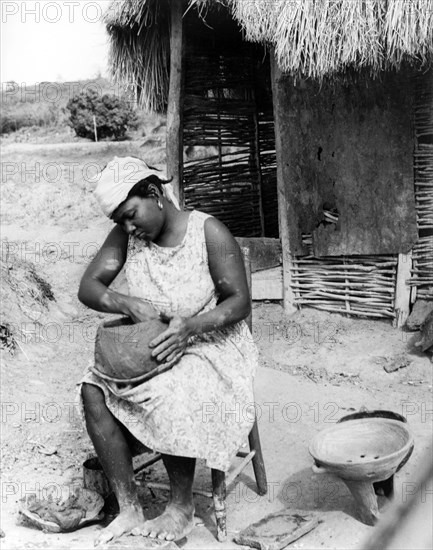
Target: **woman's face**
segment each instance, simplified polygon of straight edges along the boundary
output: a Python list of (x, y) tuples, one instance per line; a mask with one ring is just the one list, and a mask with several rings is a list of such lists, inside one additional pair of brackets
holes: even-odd
[(135, 237), (148, 241), (155, 241), (162, 229), (164, 221), (163, 211), (158, 207), (156, 199), (152, 197), (146, 198), (142, 198), (134, 196), (124, 202), (115, 212), (113, 216), (113, 221), (122, 226), (126, 233)]

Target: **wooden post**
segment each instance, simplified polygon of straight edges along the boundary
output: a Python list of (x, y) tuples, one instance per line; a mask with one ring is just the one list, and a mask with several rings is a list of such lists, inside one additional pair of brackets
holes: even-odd
[(410, 303), (413, 304), (415, 303), (417, 294), (417, 288), (414, 284), (411, 288), (410, 297)]
[(255, 91), (253, 88), (254, 112), (253, 118), (254, 120), (254, 144), (252, 145), (253, 155), (258, 177), (259, 210), (260, 215), (261, 233), (260, 237), (265, 237), (265, 225), (263, 205), (263, 183), (261, 170), (260, 155), (259, 123), (258, 117), (257, 104)]
[(170, 60), (170, 77), (167, 112), (167, 137), (166, 141), (167, 175), (169, 178), (173, 178), (172, 183), (175, 193), (178, 198), (181, 205), (183, 204), (183, 179), (182, 175), (183, 167), (183, 98), (184, 94), (183, 77), (184, 38), (183, 31), (183, 26), (184, 0), (173, 0), (170, 2), (171, 10)]
[(93, 115), (93, 122), (94, 130), (95, 142), (98, 142), (97, 130), (96, 119), (95, 115)]
[(217, 538), (219, 542), (224, 542), (227, 538), (226, 515), (226, 489), (225, 472), (213, 469), (211, 471), (213, 492), (212, 493), (215, 512), (217, 529)]
[(395, 294), (395, 306), (394, 304), (395, 316), (393, 326), (400, 328), (405, 324), (409, 314), (410, 305), (411, 287), (407, 284), (407, 280), (411, 277), (412, 259), (412, 252), (410, 251), (406, 254), (399, 254), (398, 259)]
[[(282, 153), (281, 126), (284, 122), (282, 116), (288, 117), (289, 113), (282, 113), (280, 110), (280, 85), (281, 72), (276, 61), (274, 52), (272, 50), (271, 55), (271, 74), (274, 112), (275, 138), (277, 166), (277, 183), (278, 201), (279, 229), (282, 247), (283, 273), (283, 294), (284, 310), (286, 314), (290, 315), (296, 311), (294, 291), (291, 286), (291, 277), (292, 257), (290, 251), (290, 243), (288, 221), (288, 203), (285, 191), (285, 186), (290, 184), (290, 182), (284, 182), (282, 168), (283, 157)], [(289, 147), (291, 144), (284, 144), (284, 147)]]
[(253, 329), (252, 326), (252, 281), (251, 266), (250, 251), (248, 247), (242, 245), (241, 251), (243, 258), (245, 269), (248, 287), (250, 296), (250, 302), (251, 310), (249, 316), (245, 320), (252, 334)]

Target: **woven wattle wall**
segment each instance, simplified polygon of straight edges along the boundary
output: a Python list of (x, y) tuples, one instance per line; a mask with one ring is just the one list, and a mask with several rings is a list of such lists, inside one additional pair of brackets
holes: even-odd
[(312, 256), (297, 257), (293, 259), (292, 276), (292, 286), (295, 296), (295, 303), (300, 306), (308, 306), (329, 311), (364, 317), (394, 317), (394, 304), (397, 261), (397, 256), (367, 256), (316, 258)]
[(433, 70), (428, 74), (419, 76), (416, 80), (415, 92), (414, 122), (416, 142), (414, 157), (415, 194), (417, 213), (417, 223), (419, 239), (413, 249), (413, 268), (410, 283), (415, 289), (417, 298), (433, 300)]
[(198, 56), (188, 55), (186, 59), (183, 140), (184, 146), (206, 146), (210, 148), (209, 155), (205, 159), (186, 161), (183, 170), (185, 206), (199, 209), (215, 216), (228, 226), (234, 235), (254, 237), (263, 235), (261, 204), (261, 176), (259, 158), (258, 124), (255, 99), (253, 89), (253, 60), (246, 57), (212, 56)]
[(277, 187), (277, 170), (275, 144), (275, 136), (273, 112), (271, 103), (270, 108), (266, 108), (262, 111), (258, 113), (259, 129), (259, 138), (260, 160), (262, 199), (262, 206), (264, 219), (265, 237), (279, 238), (278, 200)]

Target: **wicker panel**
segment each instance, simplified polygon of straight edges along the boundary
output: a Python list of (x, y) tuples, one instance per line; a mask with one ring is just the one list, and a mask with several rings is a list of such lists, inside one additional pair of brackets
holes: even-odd
[(417, 223), (419, 235), (419, 239), (413, 250), (413, 261), (412, 276), (409, 283), (416, 288), (416, 297), (433, 300), (433, 71), (426, 75), (421, 75), (416, 79), (415, 90), (414, 123), (416, 139), (416, 146), (414, 155), (415, 194), (417, 213)]
[(292, 288), (295, 294), (297, 304), (301, 306), (308, 306), (330, 311), (365, 317), (394, 317), (394, 305), (397, 256), (372, 256), (316, 258), (312, 256), (294, 258), (292, 272)]
[(409, 282), (411, 285), (416, 287), (417, 298), (433, 300), (433, 236), (428, 236), (426, 237), (421, 237), (413, 249), (413, 261), (412, 276)]
[(185, 162), (183, 169), (185, 203), (187, 207), (195, 207), (215, 216), (225, 223), (235, 236), (262, 236), (263, 232), (260, 195), (261, 191), (261, 177), (256, 125), (257, 119), (254, 92), (253, 63), (252, 58), (216, 55), (207, 57), (192, 55), (188, 55), (186, 65), (184, 113), (183, 114), (183, 141), (185, 146), (192, 145), (211, 146), (217, 149), (218, 155), (212, 150), (207, 158), (196, 161)]
[(225, 96), (233, 96), (235, 93), (237, 97), (250, 88), (253, 74), (253, 67), (246, 57), (242, 56), (213, 55), (199, 56), (191, 53), (187, 55), (186, 63), (187, 79), (185, 83), (185, 88), (187, 93), (201, 92), (204, 90), (222, 90)]
[(214, 216), (227, 225), (234, 234), (239, 237), (246, 236), (254, 237), (261, 236), (259, 195), (251, 182), (257, 180), (255, 166), (251, 163), (249, 154), (226, 154), (226, 155), (210, 157), (197, 161), (192, 161), (184, 164), (184, 186), (185, 206), (202, 210)]
[(189, 95), (185, 98), (183, 140), (185, 146), (194, 145), (225, 147), (232, 146), (236, 147), (248, 145), (252, 146), (254, 138), (254, 103), (250, 101), (241, 101), (233, 99), (226, 99), (206, 98), (195, 95)]
[(274, 122), (272, 110), (258, 114), (259, 134), (260, 164), (261, 172), (262, 204), (264, 219), (265, 236), (273, 238), (279, 238), (278, 198), (277, 189), (277, 170), (275, 144)]

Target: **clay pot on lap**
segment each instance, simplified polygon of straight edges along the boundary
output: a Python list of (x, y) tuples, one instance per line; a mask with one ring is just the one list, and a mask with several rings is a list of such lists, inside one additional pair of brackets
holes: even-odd
[(90, 369), (101, 378), (118, 383), (142, 382), (160, 373), (162, 364), (151, 356), (152, 350), (148, 345), (152, 340), (167, 329), (167, 325), (157, 319), (145, 321), (140, 323), (135, 323), (127, 316), (102, 323), (98, 328), (95, 341), (95, 363)]

